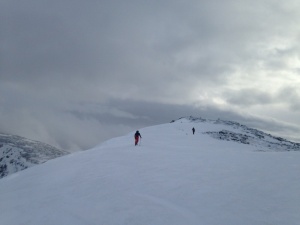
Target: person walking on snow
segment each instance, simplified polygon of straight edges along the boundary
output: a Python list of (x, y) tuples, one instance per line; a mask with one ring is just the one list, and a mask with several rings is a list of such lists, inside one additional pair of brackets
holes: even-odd
[(194, 126), (192, 129), (192, 130), (194, 136), (195, 130)]
[(138, 144), (139, 140), (139, 138), (142, 138), (140, 132), (139, 134), (139, 130), (138, 132), (137, 130), (134, 136), (135, 140), (135, 146)]

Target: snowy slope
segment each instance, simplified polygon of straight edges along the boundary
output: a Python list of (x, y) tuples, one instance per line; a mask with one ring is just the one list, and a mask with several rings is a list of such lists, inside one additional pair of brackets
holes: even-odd
[[(90, 150), (61, 157), (4, 178), (0, 180), (0, 225), (69, 225), (168, 225), (288, 225), (298, 225), (300, 220), (300, 151), (269, 151), (269, 147), (261, 146), (257, 152), (257, 146), (243, 143), (212, 138), (207, 132), (216, 132), (222, 130), (238, 130), (229, 125), (207, 121), (182, 119), (175, 122), (141, 129), (142, 141), (141, 146), (134, 146), (133, 141), (134, 132), (122, 137), (112, 139)], [(195, 136), (191, 132), (192, 126), (196, 128)]]
[(197, 123), (208, 123), (215, 124), (214, 130), (202, 132), (209, 135), (214, 138), (227, 141), (231, 141), (254, 146), (257, 151), (300, 151), (300, 143), (292, 142), (280, 137), (276, 137), (256, 129), (250, 128), (244, 125), (231, 121), (226, 121), (218, 119), (219, 120), (210, 120), (199, 118), (189, 117), (188, 120)]
[(0, 134), (0, 178), (14, 173), (27, 168), (38, 164), (43, 163), (51, 159), (62, 156), (68, 154), (68, 151), (60, 150), (49, 145), (40, 142), (27, 139), (19, 136), (6, 134)]

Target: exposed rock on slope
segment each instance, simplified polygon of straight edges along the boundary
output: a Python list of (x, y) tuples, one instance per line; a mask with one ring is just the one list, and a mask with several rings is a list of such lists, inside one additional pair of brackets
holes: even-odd
[(55, 147), (40, 142), (27, 139), (19, 136), (6, 134), (0, 134), (0, 178), (38, 164), (43, 163), (51, 159), (59, 157), (64, 155), (69, 154), (69, 152), (55, 148)]
[(217, 125), (221, 125), (214, 128), (220, 128), (216, 130), (203, 132), (205, 134), (207, 134), (216, 139), (227, 141), (239, 142), (238, 143), (251, 145), (256, 147), (257, 151), (300, 151), (300, 143), (296, 143), (285, 139), (280, 137), (273, 136), (264, 132), (240, 124), (236, 122), (231, 121), (219, 120), (221, 119), (215, 120), (210, 120), (201, 118), (190, 117), (185, 118), (196, 123), (209, 123)]

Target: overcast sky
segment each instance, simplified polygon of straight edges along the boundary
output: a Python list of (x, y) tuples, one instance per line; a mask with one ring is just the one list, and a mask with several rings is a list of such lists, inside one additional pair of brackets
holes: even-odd
[(300, 0), (294, 0), (159, 0), (25, 0), (0, 0), (0, 132), (16, 134), (53, 145), (71, 151), (90, 148), (110, 138), (122, 135), (143, 127), (169, 122), (183, 116), (193, 116), (214, 119), (218, 118), (233, 120), (300, 143), (300, 44)]

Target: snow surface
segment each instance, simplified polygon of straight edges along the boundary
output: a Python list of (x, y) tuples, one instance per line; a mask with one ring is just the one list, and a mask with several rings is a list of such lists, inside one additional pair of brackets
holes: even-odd
[[(61, 157), (11, 175), (0, 180), (0, 225), (146, 225), (300, 225), (300, 151), (273, 152), (255, 151), (254, 146), (227, 141), (217, 140), (204, 133), (229, 128), (224, 125), (205, 122), (199, 123), (182, 119), (175, 122), (141, 129), (142, 141), (141, 146), (134, 146), (133, 132), (125, 136), (112, 139), (90, 150)], [(196, 134), (192, 135), (192, 127), (196, 127)]]

